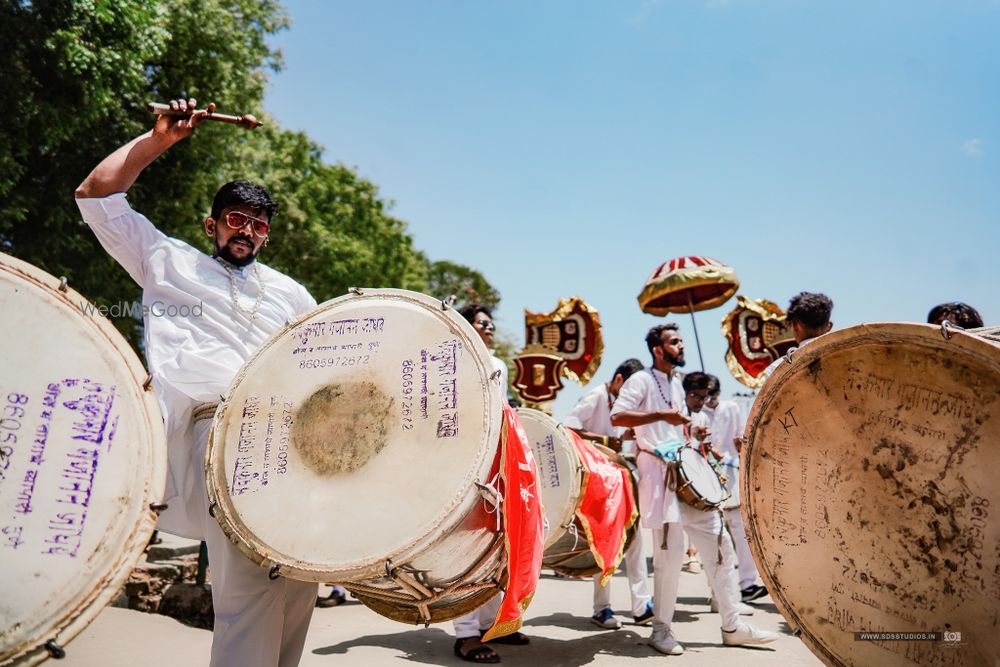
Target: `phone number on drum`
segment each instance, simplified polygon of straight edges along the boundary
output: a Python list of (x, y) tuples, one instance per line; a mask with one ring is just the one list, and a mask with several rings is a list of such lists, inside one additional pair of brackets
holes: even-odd
[(300, 361), (300, 369), (315, 369), (331, 367), (363, 365), (368, 364), (370, 359), (370, 355), (361, 355), (357, 356), (341, 356), (316, 359), (308, 359)]

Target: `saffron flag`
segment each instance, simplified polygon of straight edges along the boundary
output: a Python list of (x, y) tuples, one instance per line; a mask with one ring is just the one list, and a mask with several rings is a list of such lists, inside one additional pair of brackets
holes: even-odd
[(536, 589), (540, 573), (544, 543), (543, 536), (543, 516), (537, 483), (536, 468), (531, 448), (516, 411), (505, 405), (504, 412), (501, 464), (502, 502), (508, 577), (505, 594), (493, 625), (482, 639), (486, 641), (515, 632), (521, 627), (523, 614), (530, 603)]
[(583, 527), (593, 556), (602, 571), (601, 586), (605, 585), (617, 568), (625, 547), (627, 532), (637, 520), (638, 514), (629, 471), (613, 462), (570, 429), (566, 429), (572, 436), (586, 471), (584, 487), (581, 491), (581, 499), (575, 515)]

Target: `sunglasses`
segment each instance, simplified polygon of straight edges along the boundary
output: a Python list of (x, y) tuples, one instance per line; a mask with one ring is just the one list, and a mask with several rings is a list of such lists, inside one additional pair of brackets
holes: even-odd
[(259, 236), (263, 237), (267, 235), (271, 226), (268, 221), (252, 217), (240, 212), (232, 211), (225, 216), (225, 221), (229, 228), (235, 230), (239, 230), (245, 227), (248, 222), (251, 223), (253, 233)]
[(496, 329), (494, 323), (487, 320), (479, 320), (474, 323), (474, 326), (484, 331), (490, 331)]

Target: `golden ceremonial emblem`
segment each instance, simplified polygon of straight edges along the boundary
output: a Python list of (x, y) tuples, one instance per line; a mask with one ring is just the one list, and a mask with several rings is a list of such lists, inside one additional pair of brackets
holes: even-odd
[(535, 404), (553, 400), (563, 385), (558, 377), (562, 376), (582, 384), (589, 382), (599, 367), (603, 351), (603, 340), (598, 312), (579, 297), (560, 300), (555, 310), (548, 313), (535, 313), (525, 310), (526, 346), (513, 360), (518, 370), (513, 385), (519, 396), (528, 403)]
[(795, 345), (794, 335), (782, 309), (771, 301), (760, 299), (752, 301), (741, 295), (737, 299), (737, 306), (722, 319), (722, 332), (729, 344), (726, 356), (726, 363), (734, 377), (748, 387), (759, 388), (764, 382), (763, 373), (768, 366)]

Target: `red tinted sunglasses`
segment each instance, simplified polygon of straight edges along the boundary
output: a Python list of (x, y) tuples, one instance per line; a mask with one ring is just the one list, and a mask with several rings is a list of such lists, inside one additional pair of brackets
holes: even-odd
[(249, 221), (255, 234), (262, 237), (267, 235), (269, 231), (270, 225), (268, 221), (252, 217), (240, 212), (232, 211), (227, 214), (225, 218), (226, 223), (231, 229), (238, 230), (243, 228)]

